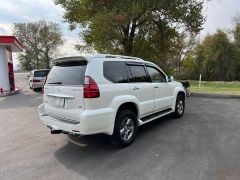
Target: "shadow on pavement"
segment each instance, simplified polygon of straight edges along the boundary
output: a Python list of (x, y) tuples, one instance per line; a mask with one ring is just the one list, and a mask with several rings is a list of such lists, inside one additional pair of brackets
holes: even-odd
[[(161, 140), (153, 138), (158, 134), (161, 134), (161, 130), (178, 119), (172, 119), (171, 115), (157, 120), (140, 127), (136, 139), (132, 145), (126, 148), (121, 149), (115, 146), (110, 143), (110, 137), (105, 135), (101, 135), (83, 136), (79, 138), (69, 137), (68, 142), (65, 146), (55, 152), (55, 157), (68, 169), (70, 169), (90, 179), (96, 175), (98, 176), (94, 178), (105, 179), (102, 177), (98, 177), (99, 173), (102, 174), (108, 174), (107, 178), (114, 169), (125, 168), (125, 165), (135, 164), (136, 165), (145, 161), (144, 156), (146, 155), (152, 150), (154, 142), (158, 147)], [(160, 156), (163, 156), (171, 152), (163, 150)]]

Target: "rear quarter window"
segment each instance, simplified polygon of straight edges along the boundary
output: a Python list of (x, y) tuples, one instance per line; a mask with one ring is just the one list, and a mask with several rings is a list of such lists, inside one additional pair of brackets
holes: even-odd
[(108, 80), (114, 83), (128, 83), (128, 77), (126, 65), (124, 62), (119, 62), (107, 61), (103, 63), (103, 67), (104, 77)]

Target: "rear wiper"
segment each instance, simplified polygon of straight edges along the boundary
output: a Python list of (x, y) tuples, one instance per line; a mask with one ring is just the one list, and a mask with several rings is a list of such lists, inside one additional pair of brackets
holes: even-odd
[(49, 82), (51, 83), (47, 83), (50, 84), (62, 84), (62, 82)]

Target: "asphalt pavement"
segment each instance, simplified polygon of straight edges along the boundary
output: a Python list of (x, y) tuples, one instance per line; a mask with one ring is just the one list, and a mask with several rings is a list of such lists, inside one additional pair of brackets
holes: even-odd
[[(27, 86), (17, 95), (6, 97), (0, 97), (0, 180), (11, 179), (54, 179), (113, 180), (227, 180), (240, 180), (240, 100), (232, 98), (225, 99), (197, 97), (189, 97), (187, 100), (185, 115), (180, 119), (174, 119), (170, 117), (161, 118), (140, 128), (139, 133), (133, 145), (123, 149), (119, 149), (109, 143), (109, 138), (104, 135), (100, 135), (88, 136), (77, 138), (64, 135), (51, 135), (48, 129), (40, 123), (37, 112), (37, 106), (41, 104), (42, 100), (41, 92), (35, 92), (31, 90)], [(27, 82), (27, 74), (16, 74), (15, 77), (17, 86), (21, 88), (25, 86)]]

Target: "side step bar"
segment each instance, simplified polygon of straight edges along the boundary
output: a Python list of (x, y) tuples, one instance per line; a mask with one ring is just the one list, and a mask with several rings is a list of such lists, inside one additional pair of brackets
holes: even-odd
[(172, 108), (168, 108), (163, 110), (162, 110), (153, 114), (143, 117), (140, 119), (141, 121), (145, 122), (151, 119), (155, 118), (164, 114), (168, 112), (172, 111)]

